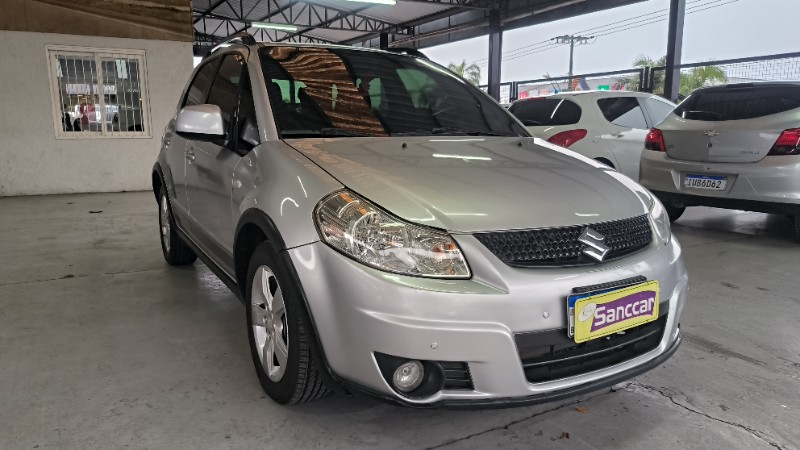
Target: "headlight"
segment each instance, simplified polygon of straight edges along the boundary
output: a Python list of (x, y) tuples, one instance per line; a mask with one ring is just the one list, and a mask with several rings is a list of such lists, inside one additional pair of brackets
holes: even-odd
[(657, 235), (660, 237), (665, 245), (669, 243), (671, 238), (671, 234), (670, 221), (666, 210), (659, 200), (651, 194), (650, 197), (651, 204), (650, 205), (650, 215), (655, 226)]
[(364, 264), (384, 271), (415, 276), (442, 278), (470, 278), (470, 270), (456, 242), (446, 233), (435, 229), (407, 223), (361, 198), (349, 191), (341, 190), (325, 198), (316, 209), (314, 218), (322, 240), (335, 249)]

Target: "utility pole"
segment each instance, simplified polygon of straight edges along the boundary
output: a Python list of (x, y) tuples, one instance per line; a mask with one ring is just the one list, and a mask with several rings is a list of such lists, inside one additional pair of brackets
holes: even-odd
[(594, 38), (594, 36), (565, 35), (561, 36), (555, 37), (550, 40), (560, 44), (570, 43), (569, 71), (568, 75), (569, 79), (568, 84), (568, 89), (572, 90), (574, 59), (574, 48), (576, 43), (583, 44)]

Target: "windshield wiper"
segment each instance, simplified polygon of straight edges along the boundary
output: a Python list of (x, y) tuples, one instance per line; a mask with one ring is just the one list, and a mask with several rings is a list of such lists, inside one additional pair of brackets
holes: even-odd
[(328, 136), (349, 136), (351, 137), (366, 136), (366, 135), (353, 132), (345, 129), (333, 127), (327, 127), (325, 128), (319, 128), (320, 134)]
[(285, 137), (305, 137), (328, 136), (336, 136), (359, 137), (365, 137), (370, 135), (356, 133), (345, 129), (332, 127), (325, 127), (320, 129), (308, 130), (290, 130), (282, 131), (281, 135)]

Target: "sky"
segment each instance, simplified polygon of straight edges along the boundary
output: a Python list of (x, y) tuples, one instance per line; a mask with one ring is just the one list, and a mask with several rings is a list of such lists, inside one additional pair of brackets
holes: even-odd
[[(557, 36), (590, 30), (584, 36), (618, 31), (604, 36), (599, 36), (590, 44), (575, 46), (575, 74), (628, 69), (640, 53), (656, 59), (666, 53), (668, 0), (649, 0), (640, 3), (574, 18), (503, 32), (503, 46), (504, 58), (501, 73), (501, 81), (538, 79), (545, 75), (560, 76), (567, 74), (569, 66), (569, 45), (541, 48), (541, 42)], [(800, 0), (687, 0), (682, 62), (688, 63), (800, 51), (800, 42), (797, 38), (797, 21), (800, 16)], [(488, 36), (422, 49), (431, 59), (443, 65), (464, 60), (481, 65), (482, 84), (487, 83)], [(638, 25), (649, 22), (654, 23), (626, 30), (603, 30), (603, 28), (623, 27), (634, 22)], [(644, 16), (634, 21), (613, 25), (613, 23), (640, 16)]]

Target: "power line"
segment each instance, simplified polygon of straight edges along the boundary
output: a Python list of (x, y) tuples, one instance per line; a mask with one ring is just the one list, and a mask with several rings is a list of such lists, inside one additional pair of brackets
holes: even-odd
[[(653, 19), (653, 14), (666, 13), (670, 12), (668, 7), (663, 9), (657, 10), (637, 16), (632, 17), (625, 19), (612, 22), (599, 26), (579, 31), (575, 33), (581, 34), (595, 31), (596, 30), (601, 30), (609, 27), (615, 25), (643, 18)], [(693, 8), (688, 6), (689, 5), (702, 2), (709, 0), (690, 0), (692, 1), (687, 1), (687, 9)], [(711, 0), (710, 3), (718, 2), (724, 0)]]
[[(601, 29), (601, 32), (595, 35), (596, 38), (626, 31), (665, 21), (668, 15), (662, 15), (639, 21), (616, 26), (608, 28), (608, 24), (601, 27), (595, 27), (595, 29)], [(687, 11), (686, 15), (692, 14), (738, 2), (740, 0), (712, 0), (712, 1), (693, 6), (691, 11)], [(551, 47), (543, 46), (537, 47), (521, 52), (514, 50), (510, 51), (508, 56), (504, 56), (503, 60), (508, 61), (543, 52), (559, 46), (555, 45)], [(485, 66), (485, 63), (478, 63), (478, 66)], [(695, 3), (706, 0), (694, 0)], [(617, 22), (628, 22), (628, 19)]]
[[(577, 32), (576, 34), (580, 34), (597, 30), (595, 37), (605, 36), (628, 30), (637, 28), (656, 23), (663, 22), (668, 16), (668, 14), (658, 14), (670, 9), (661, 9), (637, 16), (609, 23)], [(548, 50), (558, 45), (551, 46), (546, 44), (552, 44), (549, 39), (513, 49), (503, 53), (503, 59), (506, 61), (515, 59)], [(740, 1), (738, 0), (693, 0), (688, 2), (690, 4), (702, 3), (688, 8), (686, 15), (711, 9)], [(470, 64), (476, 64), (480, 66), (486, 66), (488, 61), (488, 57), (474, 60)], [(637, 20), (637, 19), (647, 18), (643, 20)]]

